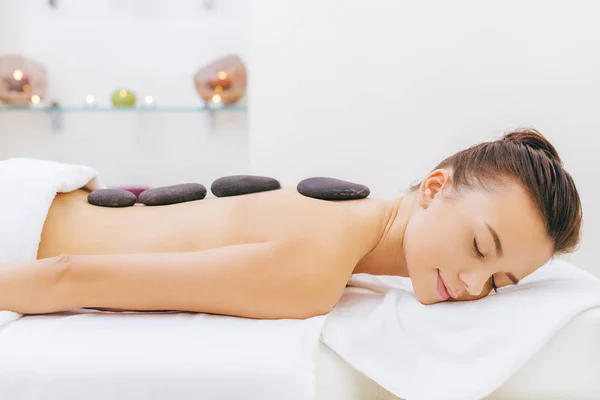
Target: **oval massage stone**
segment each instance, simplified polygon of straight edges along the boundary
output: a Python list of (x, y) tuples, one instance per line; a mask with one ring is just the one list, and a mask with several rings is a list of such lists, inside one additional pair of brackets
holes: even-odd
[(207, 189), (204, 185), (197, 183), (186, 183), (182, 184), (179, 184), (148, 189), (141, 193), (139, 197), (140, 202), (147, 206), (154, 206), (167, 205), (205, 199), (207, 193)]
[(107, 207), (127, 207), (132, 206), (136, 203), (137, 199), (133, 193), (123, 189), (109, 188), (93, 190), (87, 197), (88, 203), (98, 206)]
[(371, 190), (366, 186), (346, 181), (333, 178), (321, 177), (314, 177), (302, 180), (297, 186), (297, 191), (301, 194), (305, 196), (323, 200), (348, 200), (363, 199), (369, 196)]
[(220, 178), (214, 181), (211, 186), (211, 192), (217, 197), (225, 197), (242, 195), (280, 189), (281, 187), (280, 182), (273, 178), (250, 175), (234, 175)]

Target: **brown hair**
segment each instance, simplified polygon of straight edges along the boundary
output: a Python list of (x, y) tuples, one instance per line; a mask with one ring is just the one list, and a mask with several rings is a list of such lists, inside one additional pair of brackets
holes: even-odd
[[(580, 198), (574, 182), (570, 174), (566, 172), (556, 149), (541, 133), (534, 129), (523, 129), (508, 133), (498, 140), (481, 143), (458, 152), (442, 161), (434, 169), (451, 169), (453, 187), (457, 189), (479, 187), (492, 189), (508, 178), (516, 178), (526, 190), (537, 208), (545, 224), (548, 235), (553, 240), (555, 253), (565, 253), (573, 251), (579, 243), (582, 220), (582, 211)], [(417, 190), (421, 184), (416, 184), (410, 190)]]

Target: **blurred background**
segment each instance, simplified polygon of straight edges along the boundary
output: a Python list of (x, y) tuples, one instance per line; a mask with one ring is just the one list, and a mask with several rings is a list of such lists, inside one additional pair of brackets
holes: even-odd
[[(495, 138), (512, 129), (529, 126), (540, 130), (555, 146), (578, 184), (584, 205), (584, 235), (580, 250), (566, 258), (600, 277), (594, 248), (600, 241), (600, 196), (595, 168), (600, 145), (600, 112), (600, 25), (596, 23), (600, 5), (594, 1), (549, 2), (541, 0), (476, 1), (317, 0), (0, 0), (0, 56), (17, 54), (42, 64), (46, 72), (44, 95), (24, 108), (0, 108), (0, 158), (33, 157), (88, 165), (98, 170), (109, 186), (148, 187), (194, 181), (208, 185), (221, 175), (254, 173), (276, 177), (287, 186), (309, 176), (331, 176), (369, 185), (374, 197), (397, 197), (443, 158), (471, 144)], [(230, 55), (238, 56), (248, 77), (241, 97), (231, 104), (210, 77), (201, 82), (214, 91), (206, 101), (201, 95), (197, 78), (199, 71), (216, 74), (219, 60)], [(241, 65), (224, 65), (234, 79)], [(135, 105), (118, 104), (135, 94)]]

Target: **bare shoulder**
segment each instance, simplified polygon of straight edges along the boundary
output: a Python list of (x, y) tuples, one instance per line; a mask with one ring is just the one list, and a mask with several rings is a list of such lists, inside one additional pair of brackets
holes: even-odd
[(282, 220), (284, 225), (278, 240), (291, 246), (297, 245), (312, 249), (317, 255), (334, 263), (341, 263), (351, 270), (358, 261), (376, 245), (385, 226), (386, 207), (383, 201), (368, 199), (349, 201), (326, 201), (304, 197), (293, 190), (280, 192), (273, 196), (273, 201), (269, 208), (269, 214)]

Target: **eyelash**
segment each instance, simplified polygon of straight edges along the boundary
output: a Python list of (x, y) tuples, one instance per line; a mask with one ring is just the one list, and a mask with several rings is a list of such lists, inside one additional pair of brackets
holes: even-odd
[(484, 258), (484, 256), (480, 251), (477, 245), (477, 242), (475, 236), (473, 239), (473, 246), (476, 253), (479, 258)]
[[(485, 257), (480, 251), (477, 245), (477, 242), (475, 236), (473, 239), (473, 246), (477, 256), (480, 258), (484, 258)], [(498, 289), (496, 285), (494, 276), (492, 275), (490, 279), (490, 282), (494, 292), (497, 292), (497, 288)]]

